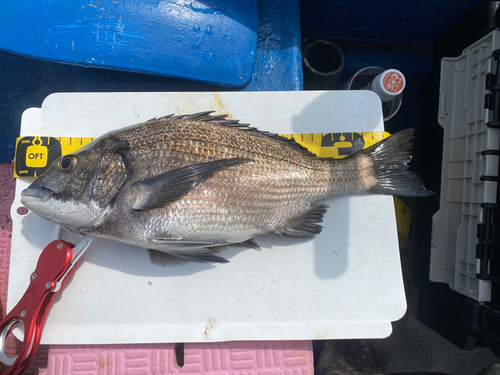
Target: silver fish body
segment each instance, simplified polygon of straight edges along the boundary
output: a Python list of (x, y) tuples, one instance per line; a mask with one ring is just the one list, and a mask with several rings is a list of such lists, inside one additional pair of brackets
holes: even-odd
[(22, 194), (22, 203), (36, 214), (77, 232), (112, 239), (149, 249), (153, 263), (174, 265), (193, 260), (221, 262), (226, 260), (214, 254), (222, 247), (235, 244), (256, 247), (251, 238), (261, 234), (270, 233), (295, 237), (313, 237), (321, 231), (320, 223), (327, 206), (316, 203), (332, 196), (345, 193), (375, 193), (420, 196), (430, 195), (416, 175), (407, 171), (413, 130), (400, 132), (367, 149), (341, 160), (318, 158), (297, 144), (275, 135), (258, 131), (236, 121), (202, 113), (189, 116), (168, 116), (106, 134), (74, 154), (61, 157)]

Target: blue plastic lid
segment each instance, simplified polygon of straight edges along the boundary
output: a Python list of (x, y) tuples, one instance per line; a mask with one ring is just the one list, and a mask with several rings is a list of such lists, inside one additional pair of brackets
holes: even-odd
[(72, 64), (153, 74), (226, 86), (239, 87), (248, 83), (252, 75), (257, 41), (258, 9), (256, 0), (88, 0), (66, 0), (42, 1), (36, 0), (0, 1), (0, 49), (32, 57)]

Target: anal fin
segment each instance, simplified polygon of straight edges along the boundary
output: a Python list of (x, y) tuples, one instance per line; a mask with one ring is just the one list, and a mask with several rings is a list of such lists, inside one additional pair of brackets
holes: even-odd
[(329, 206), (324, 204), (319, 205), (314, 205), (308, 210), (296, 219), (291, 221), (290, 226), (284, 229), (277, 231), (276, 234), (286, 236), (298, 238), (311, 238), (317, 236), (322, 230), (322, 226), (316, 223), (323, 222), (323, 217), (327, 210)]
[(248, 240), (242, 242), (236, 243), (230, 243), (211, 247), (210, 249), (214, 249), (214, 250), (218, 251), (230, 248), (255, 249), (254, 250), (262, 251), (259, 245), (252, 239), (248, 239)]

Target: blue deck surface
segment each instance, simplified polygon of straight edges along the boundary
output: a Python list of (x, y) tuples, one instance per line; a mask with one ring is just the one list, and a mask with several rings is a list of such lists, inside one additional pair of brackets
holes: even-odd
[(257, 0), (204, 0), (200, 1), (164, 0), (50, 0), (46, 1), (32, 0), (0, 1), (0, 49), (36, 58), (79, 65), (146, 73), (233, 87), (241, 87), (248, 83), (252, 74), (255, 57), (258, 19)]

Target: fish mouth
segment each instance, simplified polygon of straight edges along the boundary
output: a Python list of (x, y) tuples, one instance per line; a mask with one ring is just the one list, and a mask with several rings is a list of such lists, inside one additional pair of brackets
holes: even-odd
[(46, 188), (37, 187), (39, 188), (32, 188), (30, 187), (22, 191), (21, 196), (21, 203), (26, 206), (26, 203), (34, 202), (38, 201), (45, 202), (55, 193), (51, 190)]

